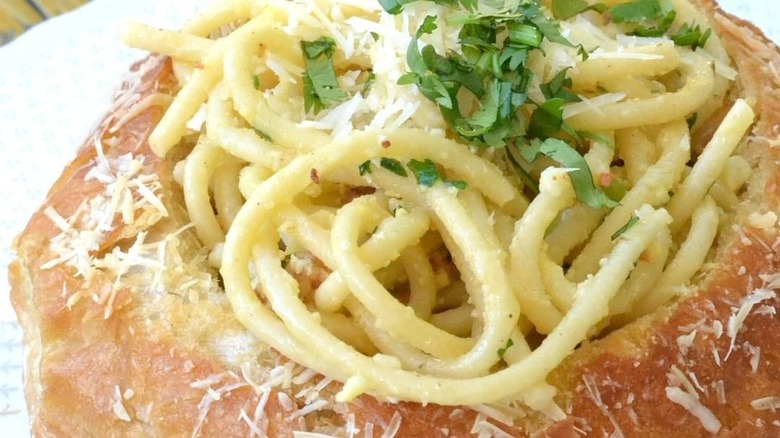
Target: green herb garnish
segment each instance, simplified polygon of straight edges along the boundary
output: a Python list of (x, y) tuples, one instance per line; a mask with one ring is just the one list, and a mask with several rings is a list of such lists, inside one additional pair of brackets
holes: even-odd
[(639, 217), (632, 215), (628, 222), (616, 231), (611, 237), (613, 241), (617, 239), (618, 238), (639, 221)]
[(552, 0), (552, 11), (556, 18), (561, 20), (565, 20), (588, 10), (594, 10), (598, 12), (603, 12), (608, 8), (602, 3), (597, 3), (590, 6), (585, 0)]
[(407, 166), (415, 176), (419, 184), (428, 187), (432, 186), (439, 181), (447, 185), (461, 190), (467, 188), (468, 184), (464, 181), (456, 180), (455, 181), (444, 178), (436, 164), (429, 159), (422, 161), (412, 159), (407, 164)]
[(634, 24), (634, 29), (630, 33), (634, 35), (646, 37), (658, 37), (666, 34), (673, 22), (676, 15), (674, 8), (669, 0), (634, 0), (629, 2), (616, 5), (609, 9), (609, 14), (613, 22), (618, 23)]
[(340, 88), (337, 80), (332, 59), (336, 44), (334, 40), (328, 37), (321, 37), (314, 41), (301, 41), (301, 47), (304, 55), (305, 71), (303, 75), (304, 91), (304, 105), (307, 112), (317, 113), (331, 104), (340, 102), (347, 97), (347, 93)]
[(359, 172), (360, 176), (363, 176), (367, 174), (371, 174), (373, 171), (371, 167), (371, 163), (372, 164), (370, 160), (366, 160), (365, 162), (361, 163), (358, 167)]
[(696, 25), (690, 25), (686, 23), (676, 32), (669, 37), (674, 41), (674, 43), (680, 46), (690, 46), (692, 50), (696, 50), (699, 47), (703, 47), (711, 34), (711, 29), (702, 32), (700, 26)]
[(594, 208), (615, 207), (618, 203), (609, 198), (605, 193), (597, 188), (593, 181), (592, 174), (584, 158), (578, 152), (565, 142), (556, 138), (549, 138), (543, 141), (536, 139), (520, 151), (527, 162), (532, 162), (540, 155), (544, 155), (556, 161), (566, 168), (571, 169), (570, 176), (577, 198), (581, 201)]
[(509, 348), (511, 348), (514, 344), (511, 338), (509, 338), (506, 343), (505, 347), (497, 349), (497, 353), (499, 358), (503, 358)]
[(384, 157), (380, 158), (380, 166), (400, 176), (406, 177), (408, 174), (401, 162), (395, 159)]
[(253, 127), (254, 132), (260, 137), (264, 140), (268, 142), (273, 143), (273, 139), (268, 134), (261, 130), (254, 128)]

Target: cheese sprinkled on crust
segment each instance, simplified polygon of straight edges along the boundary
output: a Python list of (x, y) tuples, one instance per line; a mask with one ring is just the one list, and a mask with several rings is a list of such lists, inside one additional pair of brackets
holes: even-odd
[(678, 387), (666, 387), (666, 395), (669, 400), (681, 406), (698, 419), (706, 430), (711, 433), (717, 433), (721, 427), (721, 423), (709, 409), (700, 402), (696, 396), (684, 391)]

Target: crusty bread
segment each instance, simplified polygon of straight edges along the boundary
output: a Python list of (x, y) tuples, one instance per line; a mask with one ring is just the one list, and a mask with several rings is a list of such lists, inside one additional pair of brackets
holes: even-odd
[[(737, 211), (735, 228), (722, 235), (712, 269), (697, 282), (695, 295), (581, 347), (550, 375), (549, 382), (558, 388), (557, 400), (569, 416), (553, 424), (542, 413), (525, 412), (511, 426), (467, 408), (407, 403), (382, 403), (366, 395), (346, 404), (333, 401), (339, 386), (290, 363), (254, 339), (234, 317), (229, 304), (220, 291), (216, 274), (210, 271), (187, 219), (179, 186), (173, 182), (174, 157), (159, 159), (150, 150), (146, 139), (164, 110), (153, 103), (136, 114), (129, 107), (156, 93), (168, 93), (173, 89), (170, 61), (156, 56), (136, 65), (111, 111), (52, 188), (45, 202), (16, 241), (17, 259), (10, 267), (13, 304), (26, 333), (26, 393), (34, 436), (247, 436), (260, 427), (270, 436), (291, 436), (296, 429), (343, 436), (352, 424), (360, 437), (373, 427), (375, 437), (398, 426), (396, 436), (469, 436), (499, 428), (515, 436), (709, 436), (700, 405), (717, 420), (719, 436), (780, 436), (780, 330), (774, 326), (780, 260), (777, 221), (762, 221), (756, 213), (779, 212), (780, 154), (773, 146), (780, 123), (780, 100), (775, 91), (780, 84), (780, 52), (756, 27), (722, 12), (714, 3), (702, 0), (696, 4), (707, 13), (737, 67), (739, 95), (753, 100), (758, 119), (748, 143), (740, 150), (756, 169)], [(167, 218), (149, 209), (136, 211), (133, 223), (102, 233), (95, 257), (102, 257), (118, 248), (128, 252), (143, 231), (147, 242), (163, 241), (174, 233), (179, 249), (165, 258), (175, 264), (188, 288), (157, 292), (125, 285), (113, 294), (113, 313), (105, 319), (105, 306), (90, 298), (104, 296), (116, 281), (111, 269), (99, 269), (88, 286), (66, 263), (40, 268), (57, 257), (49, 243), (62, 232), (45, 212), (48, 206), (66, 219), (75, 213), (83, 201), (102, 194), (105, 184), (85, 177), (100, 161), (94, 146), (99, 139), (109, 161), (128, 153), (143, 158), (143, 173), (157, 175)], [(320, 400), (319, 409), (304, 416), (307, 407)], [(152, 275), (130, 275), (126, 278), (148, 281)], [(689, 397), (672, 402), (681, 391)], [(82, 299), (72, 298), (78, 290)]]

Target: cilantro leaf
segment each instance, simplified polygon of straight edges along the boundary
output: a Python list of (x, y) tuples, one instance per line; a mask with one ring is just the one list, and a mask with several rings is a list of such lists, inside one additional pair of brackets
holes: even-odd
[(659, 0), (635, 0), (615, 5), (609, 9), (609, 13), (612, 19), (615, 23), (632, 23), (637, 24), (649, 21), (653, 21), (661, 19), (664, 15), (662, 6)]
[(358, 167), (360, 176), (363, 176), (367, 174), (371, 174), (373, 171), (371, 166), (372, 164), (370, 160), (366, 160), (365, 162), (361, 163)]
[(511, 338), (509, 338), (506, 343), (505, 347), (499, 348), (497, 351), (499, 358), (503, 358), (506, 353), (514, 344), (514, 343)]
[(406, 170), (401, 163), (401, 162), (395, 159), (384, 157), (380, 158), (380, 166), (400, 176), (406, 177), (408, 174)]
[(699, 47), (703, 47), (705, 45), (711, 34), (711, 29), (706, 29), (706, 31), (702, 32), (700, 26), (696, 25), (690, 25), (686, 23), (676, 32), (669, 37), (674, 41), (674, 43), (680, 46), (690, 46), (691, 50), (695, 50)]
[(552, 11), (555, 17), (561, 20), (565, 20), (588, 10), (594, 10), (598, 12), (604, 12), (606, 9), (606, 5), (599, 3), (590, 6), (585, 0), (552, 0)]
[(577, 199), (594, 208), (615, 207), (618, 203), (607, 197), (605, 193), (597, 188), (593, 181), (592, 174), (583, 156), (564, 141), (554, 138), (549, 138), (543, 141), (536, 139), (522, 151), (523, 156), (527, 161), (532, 162), (541, 154), (553, 159), (564, 167), (572, 170), (569, 175), (575, 191)]
[(462, 190), (468, 187), (468, 185), (465, 181), (455, 180), (449, 180), (445, 179), (434, 162), (429, 159), (422, 161), (412, 159), (407, 163), (407, 167), (411, 170), (419, 184), (428, 187), (432, 187), (435, 183), (440, 181), (446, 185)]
[[(409, 3), (411, 3), (418, 0), (379, 0), (379, 2), (385, 11), (393, 15), (399, 14), (403, 10), (403, 6)], [(470, 11), (476, 10), (477, 6), (478, 0), (432, 0), (434, 3), (446, 6), (453, 7), (461, 6)]]
[(533, 25), (522, 22), (510, 22), (508, 26), (508, 38), (510, 43), (515, 45), (526, 46), (532, 48), (538, 48), (541, 44), (543, 37), (542, 33), (539, 28)]
[(304, 105), (307, 112), (317, 113), (331, 104), (340, 102), (346, 98), (347, 94), (339, 87), (332, 60), (332, 56), (335, 50), (335, 41), (327, 37), (321, 37), (314, 41), (302, 41), (301, 46), (304, 56), (304, 60), (306, 69), (303, 75), (304, 91)]
[(611, 239), (613, 241), (617, 239), (640, 220), (639, 217), (632, 214), (631, 218), (630, 218), (626, 224), (625, 224), (614, 233), (612, 234)]
[(535, 137), (542, 138), (552, 137), (560, 131), (563, 125), (563, 108), (564, 100), (560, 98), (552, 98), (536, 108), (532, 114), (529, 124), (529, 134)]
[(270, 136), (270, 135), (263, 131), (256, 128), (253, 128), (254, 132), (260, 137), (264, 140), (268, 142), (273, 143), (273, 139)]
[(468, 183), (464, 181), (460, 180), (444, 180), (443, 183), (448, 186), (455, 188), (459, 190), (464, 190), (468, 187)]
[(368, 92), (375, 81), (376, 77), (375, 73), (372, 71), (370, 71), (367, 76), (363, 85), (362, 92), (364, 94)]
[(433, 186), (437, 181), (441, 181), (442, 177), (435, 163), (429, 159), (422, 161), (411, 159), (407, 165), (415, 176), (419, 184), (428, 187)]
[(567, 77), (569, 66), (555, 75), (549, 82), (541, 84), (540, 87), (542, 92), (547, 99), (553, 99), (557, 98), (561, 99), (566, 103), (581, 101), (581, 98), (572, 92), (571, 93), (572, 82), (571, 78)]
[(408, 3), (415, 1), (416, 0), (378, 0), (383, 9), (387, 12), (394, 15), (398, 14), (403, 11), (403, 6)]
[(646, 37), (658, 37), (664, 35), (670, 28), (676, 16), (676, 13), (669, 0), (634, 0), (629, 2), (616, 5), (609, 9), (609, 15), (615, 23), (626, 23), (636, 25), (635, 29), (630, 33), (634, 35)]

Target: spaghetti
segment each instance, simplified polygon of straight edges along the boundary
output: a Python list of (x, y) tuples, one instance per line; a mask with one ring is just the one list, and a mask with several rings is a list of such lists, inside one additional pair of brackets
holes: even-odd
[[(465, 20), (457, 9), (426, 3), (408, 3), (397, 16), (384, 11), (378, 3), (346, 0), (234, 0), (218, 2), (176, 33), (133, 23), (126, 37), (128, 44), (172, 56), (181, 89), (149, 139), (155, 153), (165, 155), (175, 148), (192, 149), (177, 169), (190, 218), (203, 245), (210, 249), (237, 317), (254, 335), (296, 362), (343, 382), (342, 401), (365, 392), (381, 398), (445, 404), (476, 404), (518, 397), (543, 385), (545, 377), (579, 344), (605, 327), (616, 328), (673, 300), (702, 268), (741, 187), (746, 161), (734, 154), (753, 121), (753, 113), (746, 101), (725, 99), (732, 82), (728, 57), (713, 34), (701, 48), (682, 46), (667, 37), (626, 36), (627, 25), (608, 21), (600, 11), (584, 11), (558, 23), (533, 1), (526, 17), (537, 9), (574, 44), (564, 44), (553, 35), (540, 34), (540, 49), (527, 52), (527, 98), (511, 117), (528, 122), (528, 132), (501, 145), (474, 125), (491, 107), (462, 88), (453, 101), (425, 81), (434, 81), (413, 62), (416, 55), (459, 53)], [(692, 134), (726, 105), (730, 110), (707, 145), (691, 145)], [(707, 21), (685, 2), (675, 0), (674, 29)], [(557, 131), (544, 124), (540, 107), (561, 115)], [(561, 105), (560, 91), (561, 87), (574, 97)]]

